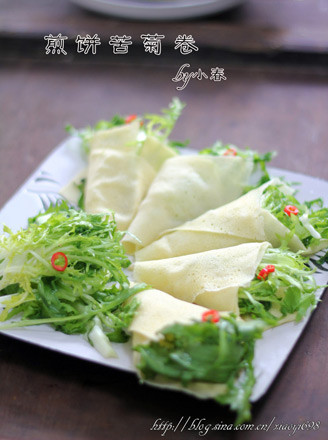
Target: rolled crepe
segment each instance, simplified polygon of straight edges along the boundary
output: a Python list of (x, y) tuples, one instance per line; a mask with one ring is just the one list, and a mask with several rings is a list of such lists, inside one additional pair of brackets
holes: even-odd
[(85, 208), (87, 212), (95, 213), (115, 211), (118, 228), (123, 230), (127, 229), (135, 215), (141, 202), (146, 194), (150, 185), (163, 162), (177, 153), (156, 139), (148, 136), (140, 146), (138, 141), (139, 129), (139, 122), (132, 123), (97, 132), (90, 141), (90, 151), (85, 194)]
[(75, 175), (65, 186), (60, 189), (59, 194), (60, 194), (72, 204), (77, 206), (81, 195), (81, 193), (78, 187), (83, 179), (86, 179), (87, 175), (87, 167), (85, 167), (85, 168)]
[(212, 309), (233, 312), (239, 315), (238, 298), (238, 288), (248, 286), (253, 278), (266, 250), (271, 245), (267, 242), (262, 243), (249, 243), (223, 249), (207, 251), (200, 253), (160, 260), (136, 262), (134, 266), (134, 280), (144, 282), (177, 298), (190, 303), (194, 303)]
[[(210, 210), (197, 218), (162, 234), (161, 238), (136, 253), (136, 260), (140, 261), (161, 259), (201, 252), (213, 249), (217, 249), (235, 246), (243, 243), (269, 241), (273, 247), (280, 247), (282, 239), (291, 231), (274, 216), (261, 206), (263, 191), (270, 185), (278, 185), (282, 191), (290, 192), (289, 188), (278, 179), (272, 180), (232, 202), (215, 210)], [(289, 241), (289, 246), (292, 251), (302, 251), (306, 253), (313, 253), (328, 246), (328, 239), (316, 248), (307, 249), (295, 234)]]
[[(133, 236), (126, 235), (123, 242), (128, 253), (133, 254), (135, 250), (146, 246), (158, 238), (163, 231), (176, 227), (196, 217), (212, 208), (216, 208), (240, 197), (245, 187), (249, 183), (249, 179), (253, 169), (253, 161), (239, 157), (233, 157), (202, 155), (189, 155), (187, 156), (177, 156), (166, 161), (151, 185), (146, 197), (141, 204), (137, 214), (130, 226), (129, 231)], [(134, 240), (135, 235), (140, 241)]]
[[(132, 342), (133, 346), (159, 340), (160, 337), (159, 332), (164, 328), (175, 323), (190, 324), (195, 321), (201, 321), (202, 315), (207, 309), (198, 305), (185, 303), (159, 290), (151, 289), (138, 293), (135, 297), (139, 302), (139, 308), (128, 330), (132, 335)], [(151, 381), (150, 383), (160, 387), (180, 390), (194, 395), (200, 398), (207, 398), (214, 397), (226, 391), (226, 384), (218, 384), (199, 382), (190, 383), (188, 387), (184, 387), (178, 382), (171, 380), (162, 378), (155, 381)], [(134, 364), (138, 365), (140, 357), (138, 353), (134, 352)]]
[(109, 129), (97, 131), (92, 137), (89, 142), (90, 146), (90, 150), (105, 150), (107, 149), (123, 151), (130, 151), (135, 149), (136, 140), (139, 133), (140, 128), (140, 124), (137, 120), (129, 124), (120, 125)]
[(130, 223), (137, 211), (140, 203), (144, 197), (155, 175), (153, 168), (142, 158), (132, 153), (123, 153), (119, 151), (111, 150), (100, 151), (100, 150), (91, 151), (87, 179), (85, 205), (86, 212), (97, 213), (107, 212), (112, 209), (115, 213), (115, 218), (119, 229), (124, 230), (128, 227)]

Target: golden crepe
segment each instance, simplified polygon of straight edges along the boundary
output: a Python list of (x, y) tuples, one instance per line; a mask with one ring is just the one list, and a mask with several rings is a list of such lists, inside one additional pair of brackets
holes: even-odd
[(249, 179), (253, 169), (253, 161), (239, 157), (234, 157), (203, 155), (177, 156), (166, 161), (152, 183), (146, 196), (140, 206), (137, 214), (129, 227), (129, 232), (133, 235), (126, 235), (123, 242), (128, 253), (133, 254), (135, 250), (146, 246), (158, 238), (163, 231), (179, 226), (188, 220), (193, 219), (210, 209), (219, 207), (241, 196), (245, 186), (249, 184)]
[(86, 178), (85, 197), (85, 211), (93, 213), (107, 212), (113, 209), (119, 229), (126, 230), (137, 212), (139, 206), (156, 174), (165, 160), (176, 155), (174, 151), (154, 137), (147, 137), (143, 142), (139, 142), (140, 128), (139, 120), (131, 123), (96, 132), (90, 141), (90, 153), (88, 159), (88, 166)]
[[(243, 243), (269, 241), (273, 247), (278, 247), (282, 244), (280, 237), (284, 238), (291, 231), (282, 224), (275, 216), (261, 206), (261, 201), (264, 190), (270, 185), (277, 185), (283, 191), (290, 194), (290, 188), (285, 185), (278, 179), (273, 179), (257, 189), (253, 190), (236, 200), (215, 210), (211, 210), (177, 228), (165, 231), (159, 239), (136, 253), (136, 260), (140, 261), (161, 259), (201, 252), (213, 249), (217, 249), (235, 246)], [(328, 240), (322, 241), (319, 247), (307, 249), (295, 234), (289, 241), (289, 246), (292, 251), (302, 251), (306, 254), (313, 253), (328, 246)]]
[[(135, 297), (140, 304), (137, 312), (128, 330), (132, 335), (132, 342), (133, 346), (147, 343), (151, 341), (156, 341), (160, 338), (159, 331), (165, 327), (174, 323), (189, 324), (193, 322), (202, 320), (202, 315), (207, 309), (198, 305), (186, 303), (175, 298), (159, 290), (152, 289), (140, 292)], [(214, 397), (223, 393), (226, 389), (226, 384), (221, 384), (198, 382), (190, 383), (186, 388), (176, 381), (157, 377), (156, 381), (146, 381), (160, 387), (180, 390), (194, 395), (200, 398), (207, 398)], [(138, 365), (140, 356), (139, 353), (134, 352), (134, 364)]]
[(162, 290), (177, 298), (190, 303), (194, 303), (212, 309), (233, 312), (239, 315), (238, 298), (238, 291), (240, 287), (248, 286), (253, 278), (266, 250), (271, 245), (267, 242), (262, 243), (249, 243), (228, 248), (208, 251), (184, 256), (152, 261), (134, 262), (134, 277), (137, 282), (144, 282), (156, 289)]

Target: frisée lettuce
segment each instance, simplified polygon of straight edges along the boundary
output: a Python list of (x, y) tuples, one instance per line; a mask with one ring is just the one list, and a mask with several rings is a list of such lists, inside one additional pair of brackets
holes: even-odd
[(88, 214), (82, 211), (69, 208), (65, 203), (61, 203), (29, 220), (28, 228), (14, 233), (8, 227), (4, 227), (4, 234), (0, 236), (0, 295), (11, 295), (2, 299), (3, 310), (0, 315), (0, 322), (17, 318), (10, 322), (0, 324), (0, 329), (6, 329), (41, 324), (50, 324), (56, 329), (68, 334), (85, 334), (97, 349), (106, 356), (114, 355), (108, 341), (123, 342), (127, 340), (126, 330), (138, 305), (133, 301), (126, 305), (125, 301), (137, 292), (144, 289), (145, 285), (137, 285), (131, 288), (123, 269), (131, 265), (120, 242), (123, 233), (117, 230), (115, 220), (112, 214)]
[[(328, 246), (328, 208), (323, 207), (323, 203), (322, 199), (318, 199), (302, 204), (291, 194), (287, 194), (280, 189), (279, 186), (270, 185), (264, 190), (262, 198), (262, 207), (266, 209), (272, 214), (293, 233), (297, 235), (307, 249), (318, 249)], [(286, 207), (296, 208), (295, 214), (286, 212)]]
[[(318, 288), (312, 275), (313, 271), (308, 266), (308, 258), (285, 249), (273, 248), (268, 248), (265, 253), (259, 266), (255, 277), (251, 282), (249, 286), (240, 288), (238, 293), (240, 314), (244, 317), (261, 319), (270, 325), (276, 325), (289, 315), (295, 314), (296, 321), (301, 320), (309, 308), (316, 306), (316, 298), (314, 293)], [(265, 271), (267, 267), (271, 267), (272, 272), (266, 273)]]
[(263, 324), (259, 321), (246, 322), (238, 321), (233, 315), (221, 317), (218, 324), (211, 322), (197, 322), (187, 325), (177, 323), (164, 328), (160, 333), (162, 337), (157, 341), (153, 341), (145, 345), (139, 345), (134, 348), (140, 355), (140, 361), (137, 366), (141, 373), (142, 379), (149, 380), (155, 384), (157, 379), (172, 381), (178, 381), (184, 387), (196, 382), (226, 384), (225, 392), (215, 398), (219, 403), (230, 405), (231, 409), (237, 412), (236, 424), (250, 419), (250, 405), (249, 401), (255, 381), (252, 363), (254, 355), (255, 340), (262, 337)]

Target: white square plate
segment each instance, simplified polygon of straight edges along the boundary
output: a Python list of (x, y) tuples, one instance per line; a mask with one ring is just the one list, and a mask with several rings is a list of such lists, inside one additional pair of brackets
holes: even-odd
[[(7, 203), (0, 212), (0, 231), (4, 223), (14, 230), (27, 226), (27, 219), (48, 207), (51, 202), (55, 202), (59, 197), (59, 190), (87, 165), (81, 151), (79, 138), (70, 138), (57, 147), (54, 151), (40, 166)], [(132, 353), (130, 344), (112, 344), (119, 355), (117, 359), (105, 359), (81, 336), (63, 334), (46, 325), (3, 331), (2, 333), (20, 340), (76, 357), (111, 367), (128, 371), (135, 372), (132, 360)], [(266, 392), (286, 360), (305, 327), (310, 315), (310, 313), (302, 322), (285, 324), (265, 332), (263, 339), (257, 341), (254, 361), (256, 381), (251, 401), (258, 399)], [(328, 182), (315, 178), (283, 170), (273, 168), (268, 170), (272, 176), (283, 176), (290, 182), (300, 182), (298, 196), (300, 201), (315, 199), (321, 197), (327, 207)], [(326, 285), (328, 278), (328, 265), (322, 266), (317, 266), (316, 261), (323, 251), (310, 260), (317, 270), (314, 276), (318, 285)], [(322, 294), (324, 289), (320, 289), (317, 293), (318, 299)]]

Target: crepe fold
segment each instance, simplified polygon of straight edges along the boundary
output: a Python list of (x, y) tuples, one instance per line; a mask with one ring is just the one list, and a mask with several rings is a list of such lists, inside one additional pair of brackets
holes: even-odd
[[(264, 190), (270, 185), (278, 185), (283, 192), (291, 190), (279, 180), (275, 178), (256, 189), (249, 192), (238, 199), (217, 209), (210, 210), (197, 218), (178, 227), (164, 232), (158, 240), (136, 253), (136, 260), (141, 261), (161, 259), (201, 252), (214, 249), (226, 248), (244, 243), (269, 241), (275, 247), (280, 247), (282, 237), (291, 232), (273, 215), (261, 206), (261, 201)], [(294, 251), (307, 250), (299, 238), (294, 234), (289, 243), (290, 249)]]
[[(202, 315), (207, 309), (198, 305), (186, 303), (163, 292), (155, 289), (150, 289), (138, 293), (135, 297), (139, 303), (138, 310), (129, 328), (132, 338), (132, 343), (134, 347), (141, 344), (146, 344), (151, 341), (158, 341), (160, 338), (159, 332), (164, 328), (175, 323), (188, 324), (202, 320)], [(165, 378), (158, 378), (154, 381), (146, 381), (160, 387), (179, 390), (194, 395), (199, 398), (207, 398), (214, 397), (222, 393), (226, 390), (226, 384), (221, 384), (198, 382), (190, 383), (187, 387), (183, 387), (179, 382)], [(134, 363), (137, 367), (140, 358), (139, 353), (133, 352)]]
[(85, 193), (85, 208), (87, 212), (96, 213), (107, 212), (113, 209), (119, 229), (123, 230), (127, 229), (135, 215), (141, 202), (146, 194), (150, 185), (163, 162), (176, 154), (173, 150), (155, 138), (149, 136), (140, 144), (137, 139), (141, 128), (138, 121), (132, 123), (97, 132), (90, 141), (90, 152), (88, 164)]
[[(253, 169), (253, 161), (239, 157), (219, 157), (207, 155), (189, 155), (187, 156), (177, 156), (166, 161), (150, 187), (146, 197), (141, 204), (137, 214), (130, 226), (128, 231), (134, 236), (127, 235), (123, 241), (127, 251), (132, 254), (138, 249), (146, 246), (158, 238), (163, 231), (176, 227), (198, 216), (212, 208), (216, 208), (240, 197), (245, 186), (249, 184), (249, 179)], [(139, 241), (135, 240), (132, 236), (138, 237)]]
[(266, 250), (271, 245), (267, 242), (262, 243), (249, 243), (228, 248), (208, 251), (184, 256), (152, 261), (135, 262), (134, 267), (134, 280), (144, 282), (177, 298), (190, 303), (194, 303), (210, 309), (233, 312), (239, 315), (238, 298), (238, 291), (240, 287), (247, 287), (253, 278)]

